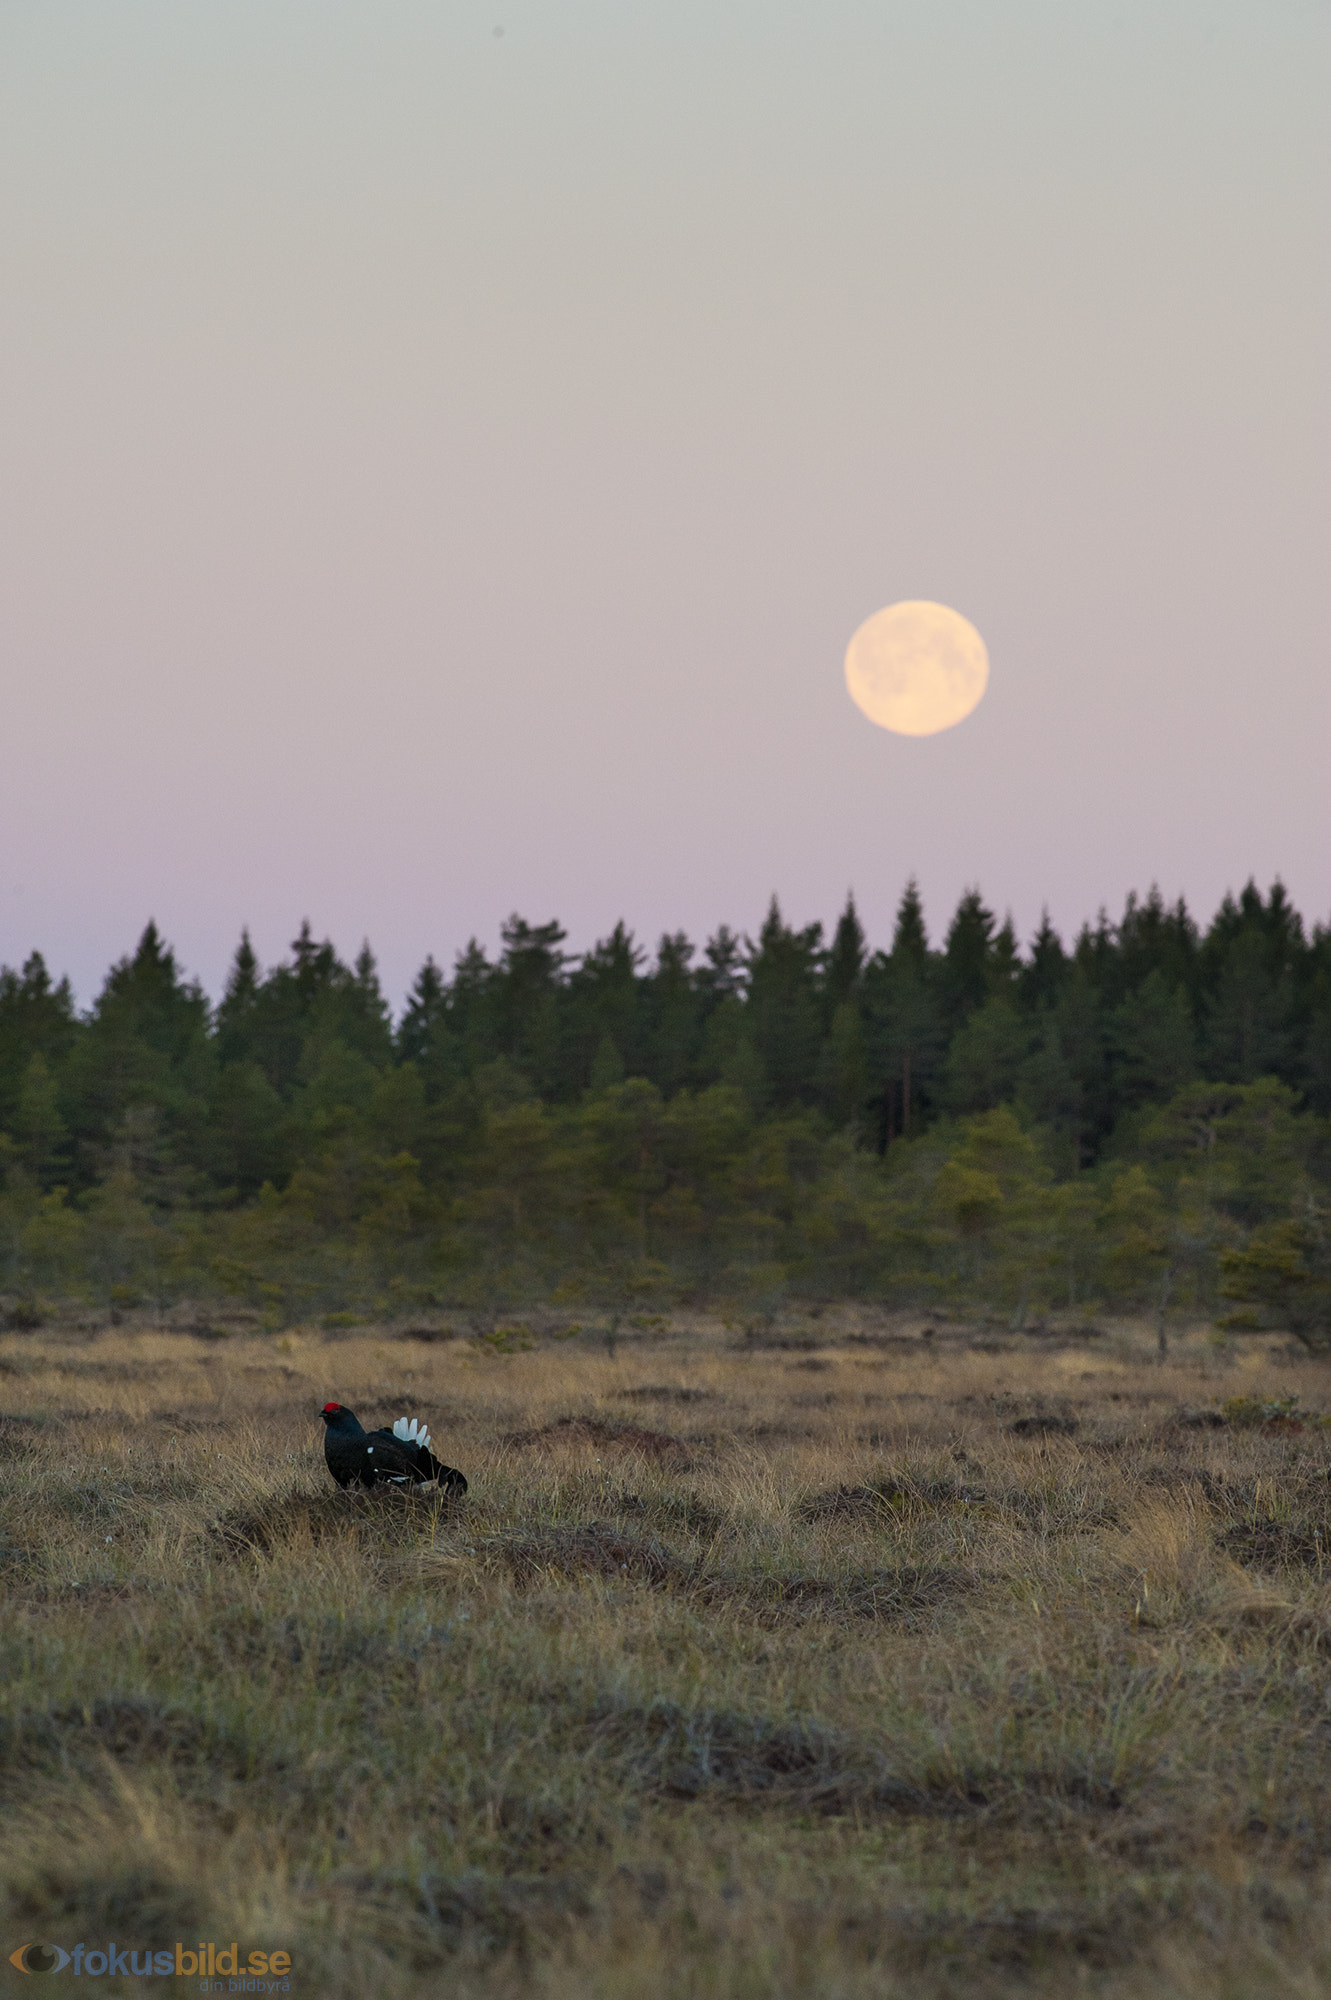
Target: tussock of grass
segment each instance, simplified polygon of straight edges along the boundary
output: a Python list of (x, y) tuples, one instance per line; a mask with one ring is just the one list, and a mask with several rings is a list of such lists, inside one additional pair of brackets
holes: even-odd
[[(1179, 1421), (1243, 1397), (1261, 1411), (1287, 1398), (1288, 1361), (1188, 1346), (1159, 1366), (1147, 1328), (976, 1352), (965, 1330), (875, 1331), (829, 1311), (796, 1358), (696, 1318), (654, 1329), (614, 1356), (569, 1342), (513, 1352), (343, 1328), (208, 1341), (151, 1327), (25, 1332), (0, 1419), (0, 1870), (14, 1939), (233, 1937), (295, 1954), (298, 1991), (328, 1995), (667, 1996), (907, 1995), (1304, 1996), (1331, 1986), (1331, 1747), (1326, 1690), (1331, 1604), (1321, 1551), (1331, 1528), (1331, 1366), (1300, 1364), (1302, 1427)], [(472, 1483), (467, 1499), (339, 1493), (323, 1470), (317, 1409), (333, 1394), (373, 1421), (417, 1410)], [(632, 1405), (668, 1407), (669, 1429), (624, 1420)]]
[(562, 1445), (585, 1444), (599, 1451), (638, 1455), (681, 1471), (690, 1468), (692, 1456), (686, 1443), (679, 1437), (630, 1423), (589, 1416), (566, 1415), (538, 1428), (513, 1432), (505, 1441), (515, 1449), (552, 1448)]
[(688, 1573), (671, 1548), (654, 1538), (627, 1534), (608, 1522), (594, 1521), (582, 1526), (548, 1530), (543, 1533), (497, 1537), (482, 1546), (486, 1555), (518, 1585), (551, 1576), (573, 1579), (598, 1577), (613, 1580), (627, 1578), (655, 1585), (685, 1582)]

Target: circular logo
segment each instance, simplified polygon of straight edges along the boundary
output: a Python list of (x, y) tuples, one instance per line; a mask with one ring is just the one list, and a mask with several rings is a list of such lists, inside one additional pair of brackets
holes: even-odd
[(10, 1955), (10, 1962), (25, 1973), (51, 1973), (59, 1970), (69, 1963), (70, 1955), (61, 1948), (39, 1943), (35, 1943), (18, 1949)]

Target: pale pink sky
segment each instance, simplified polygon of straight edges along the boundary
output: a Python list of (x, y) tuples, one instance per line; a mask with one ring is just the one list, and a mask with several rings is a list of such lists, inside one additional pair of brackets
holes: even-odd
[[(368, 933), (393, 991), (510, 912), (562, 919), (582, 947), (624, 917), (640, 934), (757, 925), (773, 889), (793, 920), (833, 919), (851, 885), (876, 941), (913, 872), (937, 932), (970, 881), (1030, 932), (1045, 901), (1065, 929), (1155, 880), (1208, 915), (1225, 888), (1280, 873), (1308, 916), (1330, 916), (1325, 107), (1331, 18), (1320, 4), (953, 4), (537, 4), (28, 0), (0, 14), (0, 963), (40, 947), (87, 999), (151, 913), (214, 992), (243, 922), (271, 961), (306, 916), (350, 953)], [(991, 654), (990, 690), (973, 718), (934, 740), (897, 739), (867, 724), (844, 693), (842, 653), (863, 617), (905, 596), (949, 602), (980, 628)]]

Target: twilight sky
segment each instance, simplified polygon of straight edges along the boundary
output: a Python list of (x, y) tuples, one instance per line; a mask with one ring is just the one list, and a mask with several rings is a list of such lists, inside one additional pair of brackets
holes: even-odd
[[(885, 942), (904, 879), (917, 874), (935, 934), (972, 881), (1028, 935), (1046, 902), (1065, 931), (1155, 879), (1207, 917), (1225, 888), (1280, 873), (1306, 916), (1331, 916), (1326, 106), (1331, 20), (1324, 0), (711, 0), (3, 0), (0, 25), (0, 962), (39, 946), (87, 1000), (151, 913), (214, 993), (244, 922), (265, 963), (283, 954), (303, 915), (350, 953), (368, 933), (392, 992), (515, 909), (587, 946), (622, 915), (649, 945), (663, 928), (757, 927), (773, 889), (792, 921), (833, 920), (852, 886), (874, 942)], [(971, 719), (933, 739), (894, 738), (860, 716), (841, 679), (846, 641), (868, 614), (899, 598), (940, 599), (978, 626), (992, 659), (988, 695)]]

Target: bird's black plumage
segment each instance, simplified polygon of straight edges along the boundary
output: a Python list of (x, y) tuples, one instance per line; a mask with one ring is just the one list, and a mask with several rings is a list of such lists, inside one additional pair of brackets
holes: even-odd
[(442, 1490), (456, 1497), (467, 1491), (467, 1482), (462, 1473), (441, 1463), (433, 1454), (428, 1430), (416, 1420), (399, 1419), (395, 1427), (366, 1432), (350, 1408), (329, 1402), (321, 1412), (325, 1426), (325, 1455), (329, 1470), (339, 1487), (393, 1485), (404, 1487), (436, 1480)]

